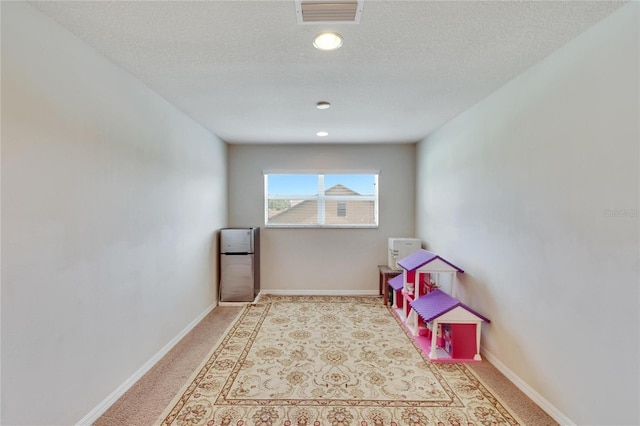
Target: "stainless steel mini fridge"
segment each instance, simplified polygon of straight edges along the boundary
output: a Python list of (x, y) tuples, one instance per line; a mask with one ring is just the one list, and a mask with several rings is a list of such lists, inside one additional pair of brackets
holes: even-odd
[(260, 289), (260, 283), (259, 228), (252, 227), (248, 228), (225, 228), (220, 231), (220, 302), (252, 302), (257, 296)]

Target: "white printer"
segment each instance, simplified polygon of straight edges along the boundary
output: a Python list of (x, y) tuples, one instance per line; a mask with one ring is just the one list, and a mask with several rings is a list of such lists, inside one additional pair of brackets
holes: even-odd
[(401, 238), (393, 237), (388, 239), (388, 267), (397, 270), (402, 268), (396, 264), (399, 259), (400, 260), (421, 249), (421, 240), (416, 238)]

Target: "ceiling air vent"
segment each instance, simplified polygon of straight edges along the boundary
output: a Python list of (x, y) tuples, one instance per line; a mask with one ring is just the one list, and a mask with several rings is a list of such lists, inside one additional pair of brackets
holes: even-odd
[(341, 23), (359, 23), (362, 10), (362, 6), (363, 0), (348, 0), (344, 1), (336, 0), (331, 1), (295, 0), (296, 7), (297, 19), (298, 24), (307, 23), (340, 22)]

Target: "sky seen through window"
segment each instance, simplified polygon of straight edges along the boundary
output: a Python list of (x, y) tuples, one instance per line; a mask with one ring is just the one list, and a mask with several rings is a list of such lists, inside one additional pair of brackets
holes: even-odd
[[(318, 174), (269, 174), (268, 187), (269, 195), (318, 194)], [(375, 195), (375, 174), (325, 174), (325, 190), (334, 186), (340, 184), (362, 195)]]

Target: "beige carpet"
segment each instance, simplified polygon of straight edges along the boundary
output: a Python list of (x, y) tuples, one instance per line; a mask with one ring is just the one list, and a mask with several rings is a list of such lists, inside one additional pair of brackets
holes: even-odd
[[(427, 362), (379, 298), (268, 298), (246, 309), (238, 307), (218, 307), (155, 367), (97, 421), (96, 425), (197, 424), (323, 425), (426, 424), (520, 424), (549, 425), (556, 424), (485, 361), (476, 370), (463, 364), (434, 364)], [(494, 392), (483, 383), (495, 383), (502, 394)], [(200, 355), (200, 367), (193, 362)], [(235, 324), (232, 318), (240, 311)]]
[(395, 318), (377, 297), (272, 297), (262, 298), (259, 303), (248, 306), (204, 364), (159, 419), (162, 425), (241, 425), (247, 423), (263, 425), (285, 424), (308, 425), (405, 425), (450, 424), (516, 425), (523, 423), (463, 364), (436, 364), (428, 362)]

